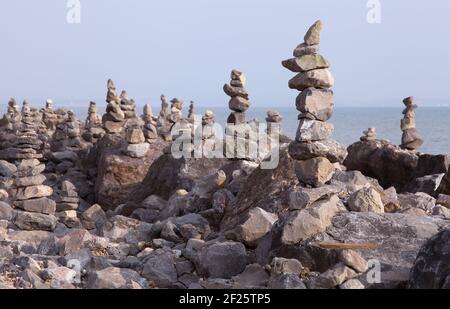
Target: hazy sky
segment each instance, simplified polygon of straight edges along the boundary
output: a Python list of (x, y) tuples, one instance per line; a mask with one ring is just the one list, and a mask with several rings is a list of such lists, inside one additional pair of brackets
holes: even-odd
[(90, 99), (104, 101), (107, 78), (114, 78), (118, 89), (127, 89), (131, 97), (158, 105), (160, 94), (194, 100), (200, 105), (226, 105), (229, 99), (222, 91), (223, 84), (229, 81), (230, 69), (238, 68), (247, 74), (249, 92), (253, 106), (293, 106), (297, 92), (289, 89), (286, 82), (295, 75), (283, 68), (279, 62), (291, 56), (293, 48), (303, 41), (304, 33), (315, 20), (323, 19), (325, 26), (322, 36), (321, 53), (331, 61), (336, 83), (334, 88), (339, 105), (360, 105), (365, 106), (398, 105), (405, 96), (415, 95), (421, 105), (450, 105), (450, 0), (382, 0), (381, 24), (369, 24), (366, 19), (367, 11), (367, 0), (123, 0), (81, 0), (81, 24), (69, 24), (66, 20), (66, 0), (9, 0), (0, 2), (0, 36), (2, 44), (0, 51), (0, 99), (3, 106), (11, 96), (20, 101), (27, 97), (33, 104), (40, 104), (49, 96), (58, 102), (87, 104)]

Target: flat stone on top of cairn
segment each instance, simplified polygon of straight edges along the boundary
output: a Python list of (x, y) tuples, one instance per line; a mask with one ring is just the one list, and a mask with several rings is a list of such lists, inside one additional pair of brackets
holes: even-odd
[(414, 97), (408, 97), (403, 100), (403, 102), (406, 107), (403, 111), (404, 117), (401, 121), (401, 130), (403, 131), (401, 148), (414, 151), (423, 145), (423, 140), (418, 132), (416, 128), (415, 117), (415, 111), (418, 106), (414, 102)]
[(299, 179), (302, 183), (315, 187), (323, 185), (332, 177), (334, 170), (332, 163), (338, 162), (342, 163), (347, 154), (346, 148), (330, 138), (334, 129), (332, 124), (325, 122), (332, 116), (334, 107), (334, 94), (330, 88), (334, 85), (334, 79), (328, 68), (330, 64), (323, 56), (319, 54), (320, 37), (323, 26), (322, 21), (317, 21), (310, 28), (304, 38), (304, 43), (297, 46), (293, 53), (295, 58), (283, 61), (282, 65), (291, 71), (298, 74), (289, 81), (289, 88), (301, 91), (296, 100), (296, 106), (299, 113), (299, 125), (296, 137), (289, 147), (289, 153), (297, 161), (296, 172)]

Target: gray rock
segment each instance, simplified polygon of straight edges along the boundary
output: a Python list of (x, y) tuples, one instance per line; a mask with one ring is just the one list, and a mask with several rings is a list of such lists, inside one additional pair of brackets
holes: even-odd
[(414, 289), (450, 289), (450, 230), (445, 230), (434, 236), (421, 248), (418, 254), (410, 273), (409, 286)]
[(303, 183), (314, 187), (318, 187), (322, 186), (331, 179), (335, 171), (335, 168), (333, 164), (325, 158), (321, 157), (316, 158), (302, 161), (297, 161), (295, 164), (295, 172), (299, 180)]
[(289, 210), (300, 210), (312, 205), (316, 201), (324, 199), (329, 199), (338, 192), (337, 188), (330, 186), (324, 186), (322, 187), (309, 189), (307, 188), (300, 188), (293, 190), (290, 194)]
[(351, 279), (357, 276), (357, 274), (355, 271), (348, 267), (343, 263), (337, 263), (334, 267), (309, 281), (307, 283), (308, 288), (313, 289), (328, 289), (336, 287), (340, 285), (346, 281), (346, 280)]
[(39, 185), (37, 186), (31, 186), (23, 188), (18, 188), (17, 190), (16, 199), (21, 200), (26, 200), (34, 198), (38, 198), (51, 196), (53, 192), (53, 190), (51, 187), (43, 185)]
[(272, 275), (269, 281), (268, 286), (269, 289), (307, 289), (307, 288), (303, 282), (299, 277), (298, 275), (290, 273), (285, 273), (287, 274), (279, 273), (281, 274)]
[(413, 193), (422, 192), (432, 196), (434, 196), (445, 174), (436, 174), (434, 175), (429, 175), (421, 177), (415, 179), (410, 183), (406, 186), (406, 190), (409, 192)]
[(345, 159), (347, 155), (346, 147), (331, 139), (325, 139), (325, 140), (310, 142), (300, 142), (294, 141), (289, 144), (289, 153), (292, 158), (296, 160), (306, 160), (318, 157), (324, 157), (328, 159), (332, 164), (337, 162), (342, 163)]
[(17, 178), (14, 180), (14, 184), (16, 187), (20, 187), (37, 186), (42, 185), (46, 179), (46, 178), (44, 175), (40, 174), (41, 175), (32, 176)]
[(299, 57), (286, 60), (282, 62), (282, 65), (289, 70), (296, 73), (309, 71), (311, 70), (328, 68), (330, 64), (322, 55), (318, 54), (311, 54), (307, 55), (303, 55)]
[(48, 215), (39, 213), (23, 212), (19, 211), (14, 220), (14, 224), (23, 230), (36, 230), (53, 231), (55, 228), (58, 221), (56, 217), (52, 215)]
[(242, 224), (237, 227), (238, 238), (246, 244), (252, 246), (256, 245), (257, 241), (267, 233), (270, 231), (274, 223), (278, 220), (278, 216), (275, 214), (269, 213), (258, 207), (257, 207), (250, 210), (248, 219)]
[(315, 54), (319, 52), (319, 45), (307, 45), (304, 43), (302, 43), (296, 47), (293, 52), (293, 56), (296, 57), (300, 57), (304, 55), (306, 55)]
[(319, 45), (320, 43), (320, 35), (323, 28), (323, 24), (321, 20), (318, 20), (309, 28), (304, 38), (305, 44), (309, 45)]
[(445, 207), (449, 209), (450, 209), (450, 195), (440, 194), (437, 199), (436, 201), (436, 205), (440, 205)]
[(431, 212), (434, 207), (436, 203), (436, 200), (432, 197), (425, 193), (418, 192), (420, 193), (418, 193), (413, 194), (409, 193), (401, 194), (398, 195), (398, 199), (402, 210), (406, 210), (410, 208), (417, 208), (423, 210), (428, 213), (432, 213)]
[(295, 89), (301, 91), (311, 87), (316, 88), (326, 89), (330, 88), (334, 86), (334, 78), (329, 69), (319, 69), (315, 70), (309, 71), (302, 73), (300, 73), (290, 80), (288, 85), (290, 89)]
[(334, 107), (334, 95), (332, 90), (324, 89), (308, 88), (301, 92), (298, 96), (296, 100), (296, 104), (297, 110), (304, 114), (306, 117), (322, 121), (326, 121), (330, 119), (333, 113)]
[(17, 168), (14, 164), (7, 162), (9, 161), (0, 160), (0, 176), (6, 177), (8, 178), (14, 175), (14, 174), (17, 170)]
[(18, 201), (14, 202), (14, 206), (29, 212), (34, 212), (51, 215), (54, 215), (56, 210), (56, 205), (55, 201), (45, 197), (41, 198), (33, 199), (22, 201)]
[(147, 256), (144, 261), (144, 267), (142, 272), (142, 276), (146, 278), (151, 286), (155, 286), (161, 288), (169, 288), (173, 286), (177, 281), (177, 271), (175, 267), (175, 255), (170, 251), (163, 249), (159, 249), (154, 251)]
[(331, 136), (335, 127), (332, 124), (325, 122), (303, 118), (300, 121), (295, 140), (299, 142), (304, 142), (319, 141), (328, 140)]
[(243, 272), (247, 263), (247, 258), (245, 246), (243, 244), (236, 242), (229, 241), (227, 242), (219, 242), (210, 244), (202, 248), (200, 256), (199, 263), (196, 267), (200, 274), (212, 278), (223, 278), (227, 279)]
[(363, 289), (366, 287), (357, 279), (352, 279), (348, 280), (339, 286), (340, 289), (347, 289), (354, 290), (359, 289)]
[(123, 151), (126, 155), (131, 157), (134, 158), (141, 158), (145, 157), (150, 148), (150, 144), (146, 143), (143, 143), (139, 144), (127, 144)]
[(274, 274), (281, 274), (279, 273), (288, 274), (295, 274), (299, 275), (302, 271), (303, 267), (301, 263), (296, 259), (288, 259), (280, 257), (276, 257), (272, 260), (271, 267), (271, 273)]
[(232, 288), (239, 289), (252, 289), (265, 288), (269, 280), (269, 275), (263, 267), (258, 264), (252, 264), (248, 265), (242, 273), (232, 278), (234, 283)]
[(0, 203), (0, 220), (8, 220), (8, 221), (12, 220), (14, 212), (12, 208), (7, 203), (1, 202)]
[(369, 267), (367, 261), (359, 254), (356, 251), (352, 250), (343, 250), (339, 252), (339, 257), (340, 261), (357, 272), (359, 273), (363, 273), (367, 271)]

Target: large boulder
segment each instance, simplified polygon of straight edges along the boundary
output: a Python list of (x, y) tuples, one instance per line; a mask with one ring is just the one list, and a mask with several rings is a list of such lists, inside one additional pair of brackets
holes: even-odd
[(442, 179), (439, 187), (437, 191), (438, 194), (443, 194), (450, 195), (450, 170), (449, 170)]
[(415, 289), (450, 289), (450, 230), (445, 230), (434, 236), (420, 249), (410, 274), (409, 287)]
[(168, 145), (160, 139), (151, 145), (151, 149), (143, 158), (135, 158), (125, 155), (121, 152), (121, 140), (107, 135), (103, 139), (99, 141), (98, 164), (98, 174), (95, 189), (97, 203), (107, 209), (113, 209), (122, 204), (126, 203), (129, 199), (129, 194), (141, 184), (145, 177), (150, 166), (156, 160), (163, 154), (163, 149)]

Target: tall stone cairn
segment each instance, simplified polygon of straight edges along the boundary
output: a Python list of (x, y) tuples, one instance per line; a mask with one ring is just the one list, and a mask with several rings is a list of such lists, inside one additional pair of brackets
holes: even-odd
[(114, 134), (119, 133), (122, 131), (125, 119), (125, 115), (120, 105), (121, 99), (118, 95), (117, 97), (116, 88), (114, 82), (110, 79), (107, 83), (107, 87), (108, 89), (106, 101), (108, 104), (106, 110), (106, 114), (102, 116), (102, 121), (104, 130), (108, 133)]
[(190, 103), (188, 113), (187, 119), (189, 122), (193, 124), (195, 120), (195, 118), (194, 101), (190, 101)]
[(152, 143), (156, 141), (158, 137), (157, 127), (156, 129), (157, 122), (153, 115), (152, 109), (150, 104), (147, 104), (144, 106), (142, 119), (144, 122), (144, 127), (143, 131), (145, 138), (148, 143)]
[(403, 112), (404, 117), (401, 121), (401, 130), (403, 131), (401, 148), (414, 151), (423, 145), (423, 140), (419, 134), (416, 128), (415, 117), (415, 111), (418, 106), (414, 102), (414, 97), (408, 97), (403, 100), (403, 102), (406, 107)]
[(134, 100), (129, 98), (128, 94), (124, 89), (121, 93), (120, 98), (120, 107), (125, 115), (125, 119), (129, 119), (137, 117), (136, 116), (136, 104)]
[(231, 73), (231, 80), (229, 84), (225, 84), (223, 89), (226, 94), (231, 97), (229, 103), (229, 107), (232, 112), (228, 118), (227, 123), (233, 124), (237, 125), (246, 123), (246, 117), (245, 113), (248, 109), (250, 107), (249, 96), (245, 88), (246, 82), (246, 78), (244, 73), (235, 69)]
[(334, 79), (329, 69), (329, 63), (319, 52), (320, 37), (323, 25), (321, 21), (317, 21), (310, 28), (304, 38), (304, 42), (295, 48), (293, 53), (294, 58), (283, 61), (282, 65), (289, 70), (298, 74), (289, 81), (289, 88), (301, 91), (296, 100), (296, 106), (299, 113), (299, 125), (295, 140), (289, 145), (289, 153), (296, 161), (296, 173), (301, 183), (315, 187), (323, 185), (330, 180), (335, 170), (332, 163), (338, 162), (342, 163), (347, 154), (345, 147), (330, 139), (334, 128), (332, 124), (325, 122), (332, 116), (334, 107), (334, 94), (330, 88), (334, 85)]
[(165, 141), (170, 141), (172, 137), (171, 136), (170, 132), (171, 128), (171, 124), (169, 119), (171, 114), (171, 110), (166, 96), (165, 95), (161, 95), (160, 100), (161, 98), (161, 108), (157, 123), (157, 127), (158, 133)]

